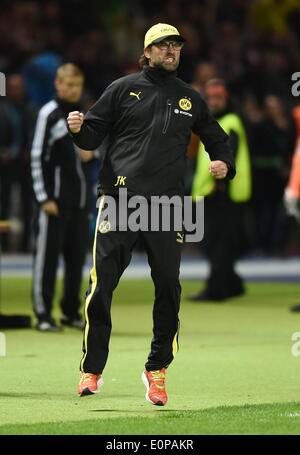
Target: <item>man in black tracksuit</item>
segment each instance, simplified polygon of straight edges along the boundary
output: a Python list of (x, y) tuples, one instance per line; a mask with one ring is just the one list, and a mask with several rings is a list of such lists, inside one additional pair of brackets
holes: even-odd
[(86, 181), (81, 162), (90, 156), (91, 152), (86, 152), (75, 147), (67, 129), (66, 118), (69, 111), (79, 107), (78, 101), (81, 96), (84, 78), (82, 72), (74, 64), (65, 64), (58, 69), (55, 83), (57, 96), (41, 108), (38, 117), (31, 152), (31, 168), (34, 193), (39, 206), (37, 221), (36, 243), (34, 257), (33, 282), (32, 292), (34, 311), (38, 320), (37, 325), (37, 330), (54, 332), (60, 330), (51, 315), (59, 255), (63, 254), (65, 267), (64, 282), (64, 293), (61, 301), (62, 317), (61, 321), (63, 325), (80, 328), (84, 325), (79, 313), (82, 269), (84, 264), (88, 229), (87, 194)]
[(156, 24), (146, 32), (143, 58), (145, 65), (141, 72), (118, 79), (107, 88), (98, 101), (85, 116), (78, 112), (70, 112), (67, 122), (75, 143), (81, 148), (94, 149), (108, 136), (107, 149), (100, 178), (100, 191), (102, 195), (94, 245), (94, 265), (91, 275), (91, 283), (86, 300), (86, 322), (79, 388), (79, 395), (85, 395), (98, 391), (107, 359), (111, 325), (110, 313), (112, 293), (131, 258), (131, 253), (138, 238), (143, 241), (148, 257), (155, 289), (155, 298), (153, 314), (154, 325), (151, 349), (142, 377), (147, 389), (146, 399), (156, 405), (164, 405), (167, 401), (165, 386), (165, 370), (171, 362), (178, 348), (177, 342), (179, 323), (178, 317), (181, 289), (179, 281), (179, 272), (182, 243), (176, 231), (156, 231), (140, 232), (104, 230), (100, 213), (105, 201), (105, 195), (115, 195), (120, 188), (126, 188), (129, 195), (139, 195), (148, 198), (156, 195), (183, 196), (185, 167), (185, 155), (192, 131), (200, 135), (212, 160), (211, 172), (217, 178), (232, 178), (235, 173), (234, 161), (227, 142), (227, 136), (210, 114), (200, 95), (187, 84), (176, 77), (176, 69), (178, 65), (183, 39), (176, 28), (167, 24)]

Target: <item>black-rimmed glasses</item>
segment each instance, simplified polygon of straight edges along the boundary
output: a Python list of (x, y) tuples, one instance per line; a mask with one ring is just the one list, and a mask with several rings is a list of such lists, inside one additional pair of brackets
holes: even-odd
[(166, 41), (165, 40), (155, 44), (153, 44), (161, 50), (168, 50), (170, 46), (171, 47), (176, 50), (180, 50), (183, 46), (183, 43), (179, 41), (174, 40)]

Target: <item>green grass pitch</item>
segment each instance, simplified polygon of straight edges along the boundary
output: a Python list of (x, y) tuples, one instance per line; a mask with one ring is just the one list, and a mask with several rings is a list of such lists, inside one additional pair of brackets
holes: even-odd
[[(181, 316), (180, 349), (167, 374), (168, 405), (163, 408), (156, 407), (145, 401), (145, 389), (140, 377), (150, 346), (152, 325), (151, 317), (153, 292), (151, 280), (123, 280), (115, 293), (113, 305), (113, 332), (110, 345), (110, 354), (104, 377), (105, 384), (98, 395), (80, 398), (76, 394), (82, 339), (80, 331), (66, 329), (63, 334), (45, 334), (32, 330), (6, 330), (7, 356), (0, 358), (0, 434), (171, 434), (300, 434), (300, 358), (291, 355), (292, 334), (300, 331), (300, 315), (289, 312), (289, 306), (300, 301), (300, 284), (283, 284), (277, 283), (249, 284), (246, 297), (234, 299), (224, 304), (189, 304), (185, 297), (191, 292), (198, 290), (199, 282), (183, 281)], [(2, 312), (9, 314), (20, 312), (31, 314), (30, 291), (30, 280), (23, 278), (4, 278), (2, 282)], [(58, 308), (55, 315), (59, 316)]]

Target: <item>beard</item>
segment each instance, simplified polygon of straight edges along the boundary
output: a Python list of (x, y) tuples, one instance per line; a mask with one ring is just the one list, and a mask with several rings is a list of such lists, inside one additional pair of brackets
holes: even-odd
[[(179, 60), (180, 59), (176, 60), (175, 56), (167, 54), (164, 58), (157, 60), (159, 61), (154, 62), (154, 66), (162, 69), (169, 72), (174, 72), (177, 68), (179, 64)], [(170, 61), (167, 60), (170, 59)], [(172, 62), (171, 60), (172, 58)]]

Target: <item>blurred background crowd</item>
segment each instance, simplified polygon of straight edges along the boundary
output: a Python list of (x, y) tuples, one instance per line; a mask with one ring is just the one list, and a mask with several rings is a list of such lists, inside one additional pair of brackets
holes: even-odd
[[(283, 198), (296, 141), (296, 128), (293, 110), (300, 102), (300, 98), (291, 96), (292, 74), (300, 70), (300, 0), (151, 0), (114, 0), (103, 2), (98, 0), (38, 1), (1, 0), (0, 21), (0, 71), (7, 76), (6, 96), (0, 98), (0, 141), (1, 219), (14, 219), (20, 229), (2, 238), (2, 249), (7, 252), (32, 252), (32, 229), (33, 203), (30, 174), (30, 150), (37, 110), (54, 95), (53, 81), (57, 67), (64, 62), (73, 62), (83, 70), (86, 78), (83, 103), (87, 109), (114, 79), (138, 70), (138, 60), (143, 50), (144, 33), (153, 23), (164, 22), (175, 25), (187, 40), (177, 75), (203, 94), (206, 81), (216, 77), (222, 77), (227, 83), (233, 105), (243, 120), (246, 129), (250, 150), (253, 190), (245, 219), (246, 254), (287, 256), (300, 254), (299, 229), (294, 220), (284, 212)], [(189, 151), (189, 162), (187, 180), (187, 194), (194, 167), (195, 156), (192, 146)], [(100, 164), (92, 162), (87, 170), (91, 183), (95, 182)], [(187, 245), (190, 252), (196, 247)]]

